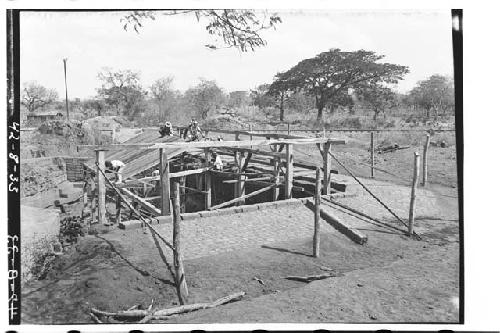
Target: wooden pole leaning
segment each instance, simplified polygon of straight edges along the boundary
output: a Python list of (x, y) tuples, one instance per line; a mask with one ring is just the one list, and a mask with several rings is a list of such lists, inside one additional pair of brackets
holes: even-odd
[(330, 194), (331, 190), (330, 191), (331, 169), (331, 159), (330, 152), (331, 144), (330, 142), (326, 142), (323, 146), (323, 173), (324, 171), (323, 178), (323, 189), (322, 193), (325, 195)]
[(426, 136), (426, 140), (424, 145), (423, 154), (423, 167), (422, 182), (422, 186), (425, 186), (427, 182), (427, 176), (428, 156), (428, 152), (430, 141), (430, 134), (427, 134)]
[[(106, 195), (106, 189), (104, 175), (97, 170), (96, 169), (97, 179), (97, 184), (98, 196), (97, 200), (98, 212), (98, 221), (100, 224), (107, 225), (106, 216), (105, 217), (106, 211), (106, 201), (105, 203)], [(96, 159), (98, 166), (101, 170), (105, 170), (105, 156), (106, 150), (96, 150)]]
[(161, 212), (163, 216), (170, 215), (171, 211), (170, 202), (170, 194), (171, 190), (170, 181), (170, 173), (168, 157), (164, 149), (160, 147), (159, 152), (160, 164), (160, 176), (161, 198)]
[(286, 144), (286, 164), (285, 185), (285, 198), (288, 199), (292, 198), (293, 178), (294, 171), (293, 168), (293, 144)]
[(188, 290), (184, 271), (182, 254), (181, 247), (181, 228), (180, 223), (181, 219), (180, 212), (180, 193), (179, 182), (175, 181), (173, 184), (172, 198), (173, 208), (173, 246), (174, 268), (176, 287), (180, 305), (186, 304), (188, 295)]
[(316, 176), (315, 199), (315, 207), (314, 224), (313, 247), (313, 256), (317, 258), (320, 254), (320, 213), (321, 191), (321, 173), (320, 168), (316, 168)]
[(418, 152), (414, 152), (414, 169), (412, 187), (411, 191), (410, 206), (409, 213), (408, 236), (412, 238), (413, 232), (414, 221), (415, 215), (415, 210), (416, 190), (419, 177), (420, 161), (420, 157)]
[(374, 141), (374, 132), (370, 132), (370, 154), (371, 172), (371, 178), (374, 178)]

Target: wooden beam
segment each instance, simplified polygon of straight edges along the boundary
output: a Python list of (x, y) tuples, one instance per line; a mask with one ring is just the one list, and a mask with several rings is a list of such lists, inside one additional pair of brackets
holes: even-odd
[(410, 204), (409, 214), (408, 233), (409, 237), (412, 237), (413, 233), (413, 229), (415, 212), (416, 190), (417, 185), (419, 177), (420, 161), (420, 157), (418, 152), (414, 152), (414, 167), (412, 187), (411, 191)]
[(160, 183), (161, 189), (160, 193), (161, 199), (161, 215), (170, 215), (171, 211), (170, 202), (170, 192), (171, 188), (170, 183), (170, 169), (169, 165), (168, 156), (165, 149), (159, 149), (160, 169)]
[(175, 142), (155, 143), (146, 148), (138, 148), (141, 149), (148, 149), (171, 148), (180, 148), (184, 149), (195, 148), (204, 148), (227, 147), (242, 147), (255, 146), (268, 145), (291, 144), (310, 144), (330, 142), (332, 144), (345, 144), (346, 140), (341, 140), (325, 138), (305, 138), (301, 137), (296, 139), (281, 139), (259, 140), (228, 141), (206, 141), (184, 142)]
[(328, 142), (326, 142), (323, 147), (323, 194), (325, 195), (330, 194), (330, 182), (331, 176), (330, 178), (331, 163), (330, 150), (331, 144)]
[(272, 201), (277, 201), (279, 197), (279, 187), (278, 187), (280, 172), (279, 166), (280, 162), (281, 159), (278, 157), (274, 157), (272, 160), (274, 181), (276, 186), (272, 189)]
[(286, 147), (286, 165), (285, 186), (285, 198), (288, 199), (292, 198), (293, 176), (293, 145), (291, 144), (287, 144)]
[(273, 157), (277, 157), (284, 158), (286, 154), (282, 153), (278, 153), (270, 151), (259, 150), (257, 149), (244, 148), (226, 147), (220, 148), (224, 150), (234, 151), (238, 151), (242, 152), (251, 153), (255, 155), (260, 155)]
[(180, 305), (187, 303), (188, 291), (183, 264), (181, 242), (181, 228), (180, 201), (180, 195), (179, 182), (175, 181), (173, 185), (172, 197), (173, 207), (173, 250), (175, 278), (177, 292)]
[[(97, 180), (98, 198), (98, 222), (101, 224), (107, 224), (106, 218), (105, 213), (106, 215), (106, 204), (105, 200), (106, 196), (106, 186), (104, 177), (103, 173), (102, 173), (97, 170), (97, 176), (98, 182)], [(99, 167), (104, 173), (106, 169), (105, 166), (105, 156), (106, 150), (96, 150), (96, 160), (98, 164), (98, 169)]]
[(228, 206), (229, 205), (236, 203), (242, 200), (244, 200), (264, 192), (272, 188), (277, 185), (276, 184), (272, 184), (268, 186), (258, 190), (242, 196), (220, 204), (218, 205), (213, 206), (208, 210), (213, 210)]
[[(249, 178), (245, 179), (245, 182), (252, 182), (266, 180), (270, 180), (274, 178), (271, 176), (269, 176), (267, 177)], [(226, 180), (222, 181), (222, 183), (231, 184), (237, 183), (240, 181), (237, 179), (234, 179), (230, 180)]]
[(204, 167), (202, 168), (190, 170), (181, 171), (173, 173), (170, 174), (170, 178), (176, 178), (183, 177), (194, 174), (199, 174), (204, 172), (210, 169), (209, 167)]
[(128, 190), (129, 189), (122, 188), (121, 191), (126, 195), (134, 199), (140, 203), (144, 208), (150, 212), (155, 214), (157, 216), (162, 214), (161, 210), (160, 210), (143, 198), (142, 198)]
[(313, 248), (313, 256), (317, 258), (320, 254), (320, 213), (321, 193), (320, 189), (321, 185), (320, 170), (318, 167), (316, 171), (315, 201), (314, 220)]
[[(205, 189), (206, 193), (205, 198), (205, 209), (209, 209), (211, 207), (212, 189), (212, 182), (211, 173), (206, 171), (205, 176)], [(205, 156), (205, 167), (208, 168), (210, 167), (211, 155), (210, 151), (207, 149), (204, 150)]]

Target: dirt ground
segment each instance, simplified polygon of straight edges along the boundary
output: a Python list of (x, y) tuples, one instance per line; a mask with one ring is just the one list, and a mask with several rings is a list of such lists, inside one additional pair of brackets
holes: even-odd
[[(421, 210), (417, 217), (418, 231), (424, 240), (417, 241), (382, 227), (359, 223), (356, 227), (368, 236), (369, 242), (362, 246), (354, 243), (336, 230), (321, 233), (321, 258), (311, 257), (311, 237), (278, 240), (246, 248), (185, 260), (184, 264), (189, 291), (189, 303), (206, 302), (240, 291), (247, 293), (243, 300), (212, 309), (199, 311), (171, 318), (168, 323), (290, 322), (354, 323), (409, 322), (457, 323), (459, 319), (457, 303), (459, 292), (459, 235), (455, 146), (444, 148), (431, 147), (429, 154), (429, 191), (437, 196), (427, 210)], [(149, 233), (102, 229), (99, 234), (85, 236), (65, 254), (57, 258), (53, 268), (44, 280), (32, 281), (22, 286), (22, 323), (41, 324), (94, 323), (89, 315), (89, 306), (112, 311), (123, 310), (138, 304), (145, 309), (153, 301), (154, 308), (166, 308), (178, 305), (169, 250)], [(412, 148), (383, 154), (376, 154), (376, 166), (389, 171), (392, 175), (376, 171), (374, 179), (388, 182), (385, 188), (389, 194), (392, 184), (409, 185), (413, 171), (413, 152), (422, 150), (421, 145), (412, 145)], [(358, 176), (369, 177), (369, 155), (364, 138), (361, 145), (355, 141), (345, 146), (336, 146), (331, 150)], [(346, 199), (344, 203), (368, 213), (391, 225), (398, 226), (392, 217), (377, 214), (364, 196)], [(302, 276), (325, 273), (325, 267), (331, 269), (337, 276), (308, 284), (284, 278), (290, 275)], [(309, 161), (320, 160), (317, 147), (303, 147), (296, 149), (295, 156)], [(342, 174), (347, 173), (333, 161), (334, 168)]]
[[(246, 294), (243, 300), (213, 309), (204, 310), (172, 318), (170, 323), (274, 322), (458, 322), (458, 310), (454, 304), (459, 294), (459, 269), (458, 220), (456, 216), (456, 200), (445, 196), (439, 201), (441, 212), (448, 212), (448, 218), (440, 218), (420, 216), (418, 222), (422, 241), (411, 240), (402, 234), (376, 226), (364, 227), (363, 231), (370, 239), (364, 246), (356, 244), (337, 231), (321, 233), (321, 258), (311, 257), (311, 237), (266, 243), (253, 247), (184, 261), (189, 291), (189, 303), (206, 302), (243, 290)], [(105, 310), (122, 310), (138, 304), (146, 308), (153, 299), (155, 308), (165, 308), (178, 305), (172, 274), (172, 263), (165, 247), (149, 233), (113, 230), (106, 233), (84, 237), (72, 250), (57, 259), (54, 268), (44, 281), (33, 281), (23, 286), (23, 323), (93, 323), (88, 314), (90, 306)], [(330, 268), (338, 276), (308, 284), (285, 279), (289, 274), (302, 276), (325, 273), (321, 266)], [(354, 206), (356, 198), (349, 198), (347, 202)], [(152, 242), (156, 245), (147, 247), (141, 245)]]

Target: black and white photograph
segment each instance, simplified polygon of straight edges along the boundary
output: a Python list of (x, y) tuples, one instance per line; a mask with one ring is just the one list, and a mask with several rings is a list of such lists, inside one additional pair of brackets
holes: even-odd
[(176, 330), (176, 324), (384, 324), (460, 324), (464, 324), (462, 33), (462, 10), (442, 9), (217, 9), (37, 9), (7, 10), (7, 157), (9, 320), (12, 325), (81, 325), (90, 331), (99, 325), (122, 324), (140, 329), (143, 323)]

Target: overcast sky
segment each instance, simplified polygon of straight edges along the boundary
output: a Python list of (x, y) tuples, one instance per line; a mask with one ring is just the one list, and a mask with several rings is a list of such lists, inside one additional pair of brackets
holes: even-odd
[(124, 32), (120, 19), (125, 12), (21, 12), (21, 82), (35, 80), (47, 87), (56, 89), (60, 96), (64, 96), (63, 58), (68, 58), (68, 89), (70, 98), (95, 96), (98, 85), (97, 73), (103, 68), (140, 70), (143, 86), (148, 88), (154, 80), (163, 76), (174, 76), (174, 88), (183, 91), (197, 83), (200, 77), (214, 80), (227, 91), (251, 89), (262, 83), (270, 83), (277, 72), (286, 70), (303, 59), (312, 57), (331, 48), (351, 51), (362, 49), (373, 51), (386, 56), (384, 61), (409, 66), (410, 72), (397, 88), (401, 93), (410, 90), (418, 81), (436, 73), (452, 76), (453, 70), (451, 32), (451, 15), (449, 11), (372, 11), (368, 12), (324, 11), (297, 11), (279, 12), (283, 22), (274, 30), (267, 30), (262, 34), (269, 44), (252, 52), (242, 53), (235, 49), (208, 50), (203, 45), (214, 42), (205, 30), (205, 21), (198, 23), (194, 15), (160, 16), (154, 21), (148, 21), (138, 35), (132, 31)]

